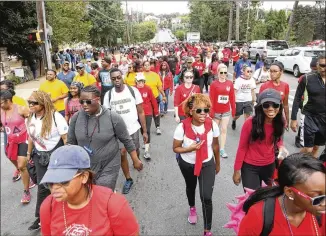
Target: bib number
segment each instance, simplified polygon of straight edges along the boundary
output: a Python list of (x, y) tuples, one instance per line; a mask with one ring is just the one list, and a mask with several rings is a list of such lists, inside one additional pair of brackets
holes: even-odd
[(227, 104), (229, 100), (229, 96), (225, 95), (219, 95), (218, 98), (218, 103), (225, 104)]

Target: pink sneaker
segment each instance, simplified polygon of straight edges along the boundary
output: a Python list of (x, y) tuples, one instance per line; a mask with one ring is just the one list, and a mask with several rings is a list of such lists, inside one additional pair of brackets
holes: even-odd
[(31, 180), (33, 179), (30, 179), (29, 188), (30, 189), (35, 187), (37, 185)]
[(203, 236), (212, 236), (212, 233), (209, 231), (205, 232), (204, 232)]
[(196, 207), (191, 207), (189, 212), (188, 221), (190, 224), (196, 224), (197, 222), (197, 218)]
[(21, 200), (21, 203), (26, 204), (28, 204), (31, 200), (31, 195), (29, 191), (27, 192), (28, 191), (24, 191), (23, 196)]
[(12, 178), (13, 182), (15, 182), (19, 180), (20, 180), (21, 176), (20, 171), (16, 169), (14, 173)]

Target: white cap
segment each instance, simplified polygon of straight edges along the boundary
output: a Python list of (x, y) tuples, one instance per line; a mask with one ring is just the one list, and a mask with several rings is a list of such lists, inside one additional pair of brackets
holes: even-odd
[(146, 79), (144, 75), (144, 73), (140, 72), (139, 71), (136, 75), (136, 81), (142, 81), (140, 80), (146, 81)]

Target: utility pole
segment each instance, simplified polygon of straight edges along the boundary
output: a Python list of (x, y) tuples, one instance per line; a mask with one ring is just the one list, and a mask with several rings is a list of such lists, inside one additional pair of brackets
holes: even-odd
[(229, 44), (232, 39), (232, 34), (233, 18), (233, 6), (234, 2), (232, 1), (230, 1), (230, 8), (229, 17), (229, 21), (228, 36), (228, 42)]
[[(44, 0), (40, 0), (42, 1), (36, 1), (36, 7), (38, 23), (38, 30), (39, 30), (43, 31), (44, 35), (44, 39), (45, 43), (43, 44), (42, 45), (43, 59), (45, 60), (47, 67), (47, 69), (52, 69), (52, 63), (50, 51), (49, 46), (48, 38), (48, 34), (46, 26), (46, 22), (45, 11)], [(39, 74), (44, 74), (44, 70), (40, 70), (41, 73)], [(43, 62), (43, 67), (44, 65), (44, 60)]]
[(240, 19), (240, 10), (239, 1), (235, 1), (236, 5), (236, 41), (239, 41), (239, 35)]

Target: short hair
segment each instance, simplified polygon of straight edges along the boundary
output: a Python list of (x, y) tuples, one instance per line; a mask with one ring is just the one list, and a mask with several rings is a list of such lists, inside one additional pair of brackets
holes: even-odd
[(326, 53), (324, 52), (322, 52), (318, 57), (318, 61), (321, 60), (326, 59)]
[(278, 61), (274, 61), (271, 65), (271, 66), (276, 65), (274, 66), (278, 66), (281, 71), (284, 71), (284, 66), (282, 62)]
[(183, 107), (182, 105), (185, 114), (190, 117), (191, 117), (190, 110), (195, 106), (203, 103), (204, 105), (205, 103), (206, 108), (211, 108), (211, 102), (209, 96), (204, 94), (196, 93), (191, 96), (183, 102)]
[(12, 81), (7, 79), (8, 80), (4, 80), (0, 82), (0, 87), (2, 85), (6, 85), (8, 89), (10, 89), (14, 90), (15, 89), (14, 85), (15, 86), (13, 82)]
[(47, 69), (46, 72), (52, 71), (52, 73), (53, 71), (56, 76), (57, 74), (57, 72), (55, 70), (51, 69)]
[(99, 65), (95, 62), (91, 64), (91, 69), (94, 69), (92, 70), (99, 68)]
[(225, 64), (221, 63), (220, 65), (219, 63), (218, 70), (219, 71), (221, 69), (227, 69), (228, 68)]
[(82, 89), (81, 92), (81, 93), (85, 92), (83, 93), (91, 93), (95, 95), (93, 96), (99, 97), (101, 96), (101, 92), (100, 91), (96, 86), (90, 85), (91, 86), (87, 86)]
[(120, 69), (116, 68), (112, 68), (110, 71), (110, 75), (115, 72), (120, 72), (121, 75), (123, 75), (122, 71)]

